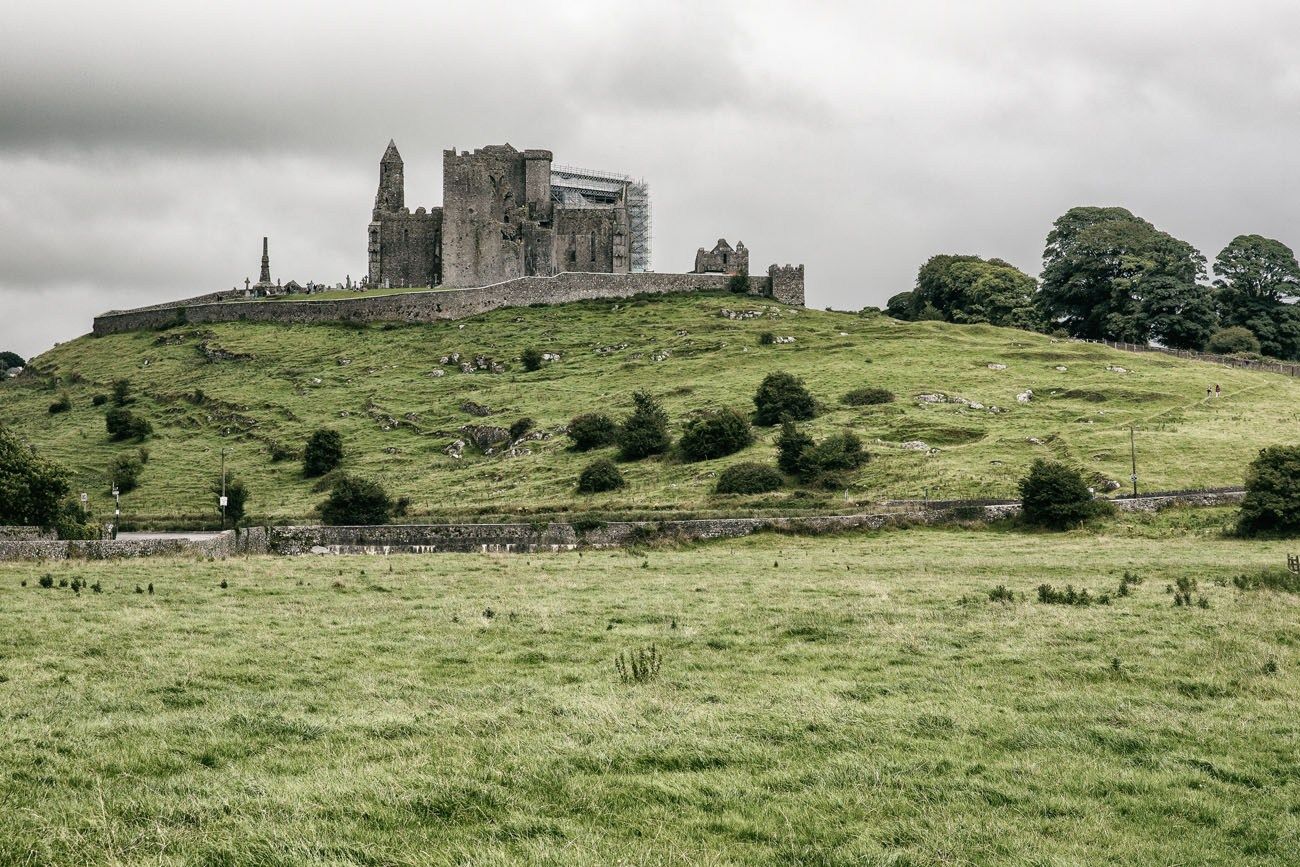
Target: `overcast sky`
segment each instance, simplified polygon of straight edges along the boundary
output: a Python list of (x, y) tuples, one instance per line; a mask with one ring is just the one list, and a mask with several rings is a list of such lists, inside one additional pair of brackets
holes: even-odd
[(44, 2), (0, 6), (0, 347), (28, 356), (89, 330), (93, 314), (231, 287), (257, 274), (261, 236), (270, 235), (273, 277), (334, 282), (366, 271), (365, 234), (383, 148), (394, 137), (406, 161), (407, 205), (441, 205), (441, 151), (500, 143), (552, 149), (559, 163), (626, 172), (650, 181), (655, 221), (654, 268), (689, 271), (696, 248), (722, 237), (747, 243), (755, 272), (772, 262), (806, 263), (809, 305), (856, 309), (911, 287), (918, 265), (939, 251), (999, 256), (1037, 275), (1050, 222), (1074, 204), (1124, 205), (1211, 257), (1236, 234), (1262, 233), (1300, 247), (1300, 4), (1243, 0), (1043, 2), (1039, 0), (677, 3), (313, 2)]

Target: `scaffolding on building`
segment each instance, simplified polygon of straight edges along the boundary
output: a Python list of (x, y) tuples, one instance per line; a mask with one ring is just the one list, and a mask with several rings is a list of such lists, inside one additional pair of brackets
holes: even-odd
[[(629, 237), (629, 271), (634, 272), (650, 272), (653, 231), (653, 218), (648, 185), (643, 179), (638, 180), (624, 174), (552, 164), (552, 201), (571, 207), (580, 207), (587, 202), (596, 207), (607, 204), (604, 196), (611, 182), (621, 186), (623, 204), (627, 212)], [(582, 181), (593, 182), (585, 186)]]

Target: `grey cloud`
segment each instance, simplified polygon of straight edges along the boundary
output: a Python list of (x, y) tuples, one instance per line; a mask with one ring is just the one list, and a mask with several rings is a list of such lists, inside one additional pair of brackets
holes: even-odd
[(276, 276), (335, 281), (364, 269), (364, 233), (383, 145), (395, 136), (407, 162), (408, 202), (439, 205), (441, 151), (503, 141), (552, 149), (560, 161), (633, 173), (651, 181), (656, 215), (655, 264), (659, 270), (688, 269), (695, 249), (722, 236), (744, 239), (760, 266), (772, 261), (807, 263), (810, 304), (856, 308), (910, 287), (918, 265), (935, 252), (1000, 255), (1034, 274), (1051, 220), (1075, 204), (1123, 204), (1213, 256), (1238, 232), (1260, 232), (1300, 245), (1300, 184), (1291, 147), (1300, 130), (1300, 69), (1291, 61), (1300, 8), (1274, 1), (1046, 4), (1030, 0), (819, 2), (601, 4), (237, 3), (67, 3), (9, 4), (0, 10), (0, 82), (0, 346), (29, 354), (85, 331), (94, 312), (230, 286), (255, 273), (261, 235), (270, 235)]

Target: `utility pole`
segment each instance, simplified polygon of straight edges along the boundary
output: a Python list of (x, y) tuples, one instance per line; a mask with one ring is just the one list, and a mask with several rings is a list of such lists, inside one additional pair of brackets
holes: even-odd
[(226, 524), (226, 512), (228, 500), (226, 490), (226, 461), (227, 447), (221, 448), (221, 491), (219, 503), (221, 514), (221, 529), (224, 531)]
[(1134, 428), (1131, 424), (1130, 429), (1131, 467), (1131, 477), (1133, 497), (1136, 498), (1138, 494), (1138, 490), (1137, 486), (1138, 478), (1136, 464), (1135, 439)]
[(120, 493), (117, 483), (115, 482), (112, 489), (112, 495), (115, 501), (115, 516), (113, 525), (112, 538), (115, 540), (118, 536), (121, 518), (120, 499)]

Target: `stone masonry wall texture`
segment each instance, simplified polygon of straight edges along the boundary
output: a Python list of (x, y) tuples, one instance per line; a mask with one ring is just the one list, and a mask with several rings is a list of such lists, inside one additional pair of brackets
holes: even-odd
[[(204, 301), (107, 313), (95, 318), (93, 332), (97, 336), (139, 330), (160, 329), (180, 325), (238, 321), (301, 324), (336, 322), (430, 322), (459, 319), (504, 307), (562, 303), (591, 299), (628, 297), (639, 294), (657, 294), (725, 289), (729, 277), (718, 274), (680, 274), (636, 273), (620, 274), (567, 272), (551, 277), (522, 277), (491, 286), (462, 289), (446, 289), (384, 295), (359, 293), (355, 298), (328, 300), (275, 301)], [(750, 277), (750, 295), (769, 295), (770, 277)], [(782, 283), (784, 299), (797, 297), (788, 284)], [(802, 284), (798, 286), (797, 300), (785, 302), (802, 304)]]

